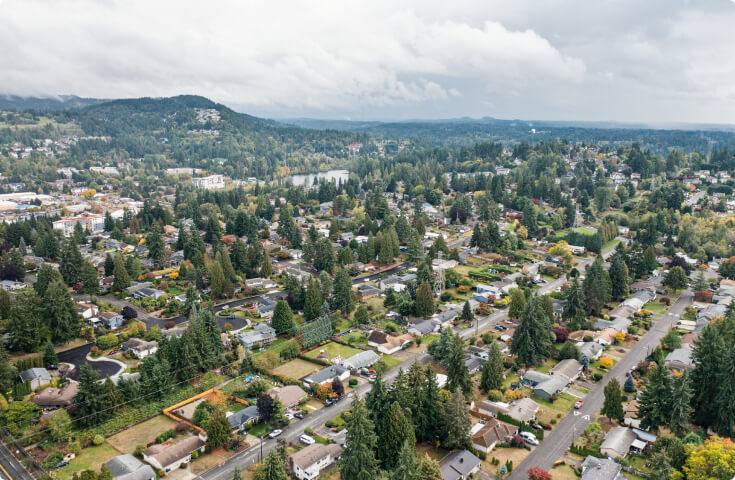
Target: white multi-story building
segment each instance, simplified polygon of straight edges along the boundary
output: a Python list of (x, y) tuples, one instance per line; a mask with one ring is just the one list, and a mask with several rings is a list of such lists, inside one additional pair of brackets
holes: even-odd
[(89, 230), (90, 233), (100, 233), (104, 231), (104, 216), (100, 215), (87, 214), (83, 214), (76, 217), (63, 217), (59, 220), (53, 222), (53, 227), (55, 230), (59, 230), (67, 237), (73, 234), (76, 223), (80, 223), (83, 230)]
[(324, 445), (318, 443), (308, 446), (292, 455), (293, 472), (296, 477), (301, 480), (312, 480), (318, 477), (321, 471), (336, 461), (342, 450), (341, 446), (334, 444)]
[(216, 174), (214, 175), (210, 175), (206, 177), (196, 177), (192, 179), (193, 184), (195, 188), (210, 189), (221, 189), (225, 187), (224, 179), (223, 175)]

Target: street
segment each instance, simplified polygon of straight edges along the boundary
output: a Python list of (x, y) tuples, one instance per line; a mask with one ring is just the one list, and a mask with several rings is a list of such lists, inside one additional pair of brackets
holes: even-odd
[(20, 463), (11, 453), (4, 444), (0, 443), (0, 477), (4, 480), (33, 480), (33, 478)]
[(602, 407), (604, 399), (604, 387), (611, 378), (616, 378), (622, 386), (625, 380), (627, 372), (632, 369), (652, 351), (666, 334), (677, 322), (687, 306), (691, 305), (693, 301), (693, 294), (687, 290), (679, 298), (670, 309), (631, 349), (610, 371), (604, 378), (593, 387), (584, 399), (584, 404), (581, 409), (570, 412), (552, 431), (547, 433), (543, 442), (531, 452), (522, 463), (515, 468), (509, 478), (513, 480), (527, 480), (527, 470), (533, 467), (539, 467), (550, 470), (554, 462), (562, 458), (573, 442), (595, 418)]

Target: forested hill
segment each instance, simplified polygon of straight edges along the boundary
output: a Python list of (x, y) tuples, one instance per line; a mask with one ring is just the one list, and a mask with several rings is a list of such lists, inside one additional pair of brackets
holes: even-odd
[(113, 159), (142, 158), (154, 163), (156, 168), (181, 167), (196, 167), (227, 174), (237, 178), (253, 176), (265, 179), (286, 172), (311, 172), (341, 164), (348, 156), (347, 144), (368, 140), (368, 134), (329, 130), (315, 130), (286, 125), (236, 112), (225, 106), (199, 96), (177, 96), (168, 98), (147, 98), (114, 100), (87, 106), (83, 108), (43, 112), (44, 129), (0, 130), (0, 136), (5, 143), (30, 135), (40, 138), (60, 136), (74, 127), (81, 139), (69, 152), (71, 164), (87, 161), (109, 161)]
[(704, 126), (699, 129), (692, 127), (684, 129), (661, 129), (592, 122), (554, 122), (514, 120), (503, 120), (488, 117), (480, 119), (465, 118), (445, 120), (422, 120), (398, 122), (345, 121), (335, 120), (289, 119), (283, 121), (306, 128), (322, 129), (326, 128), (364, 133), (390, 138), (415, 138), (434, 146), (453, 148), (472, 145), (479, 142), (532, 143), (566, 140), (571, 143), (599, 144), (604, 143), (629, 146), (636, 142), (644, 148), (663, 154), (674, 148), (690, 152), (694, 151), (705, 152), (726, 147), (735, 148), (735, 132), (720, 127)]
[(55, 97), (25, 97), (13, 95), (0, 95), (0, 110), (23, 111), (27, 110), (46, 111), (53, 111), (83, 108), (87, 106), (105, 102), (106, 100), (102, 99), (86, 98), (79, 97), (72, 95), (66, 95)]

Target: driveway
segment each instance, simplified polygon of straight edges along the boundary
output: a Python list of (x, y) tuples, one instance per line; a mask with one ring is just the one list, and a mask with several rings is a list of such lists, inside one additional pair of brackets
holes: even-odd
[(101, 378), (105, 378), (117, 374), (120, 370), (120, 365), (116, 362), (101, 358), (90, 363), (86, 358), (90, 351), (93, 345), (92, 343), (61, 352), (57, 355), (60, 362), (73, 364), (75, 368), (71, 376), (72, 378), (77, 379), (82, 365), (86, 364), (90, 364), (95, 371), (97, 371)]

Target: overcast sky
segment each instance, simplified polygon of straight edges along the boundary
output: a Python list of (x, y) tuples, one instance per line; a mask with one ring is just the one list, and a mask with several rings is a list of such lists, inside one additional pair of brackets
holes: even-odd
[(735, 123), (735, 0), (423, 0), (409, 1), (387, 0), (210, 0), (197, 2), (180, 0), (0, 0), (0, 93), (43, 96), (64, 94), (108, 98), (199, 94), (251, 114), (269, 117), (306, 117), (354, 119), (450, 118), (460, 116), (560, 120), (609, 120), (639, 122)]

